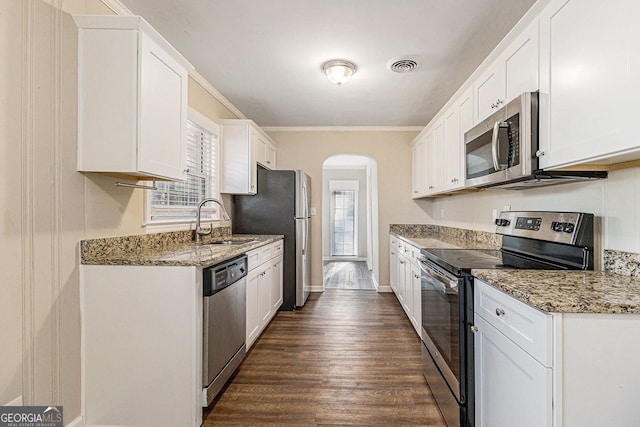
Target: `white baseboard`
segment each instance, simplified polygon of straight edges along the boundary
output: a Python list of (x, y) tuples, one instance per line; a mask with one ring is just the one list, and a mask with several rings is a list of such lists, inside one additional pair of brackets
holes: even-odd
[(23, 401), (22, 396), (19, 396), (13, 400), (9, 402), (2, 406), (23, 406)]
[(324, 292), (324, 288), (323, 285), (312, 285), (311, 288), (311, 292)]
[(373, 282), (374, 286), (376, 290), (379, 290), (380, 285), (378, 283), (376, 279), (374, 274), (372, 272), (371, 277), (371, 278)]
[(392, 292), (392, 288), (388, 285), (383, 285), (385, 286), (379, 286), (377, 290), (379, 292), (384, 292), (389, 293), (387, 292)]
[(85, 426), (83, 418), (80, 416), (79, 416), (65, 425), (68, 427), (83, 427)]

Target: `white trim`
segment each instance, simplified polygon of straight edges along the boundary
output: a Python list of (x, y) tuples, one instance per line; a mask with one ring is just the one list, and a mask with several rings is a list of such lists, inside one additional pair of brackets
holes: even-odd
[(199, 73), (195, 69), (189, 72), (189, 76), (192, 78), (206, 90), (210, 94), (215, 98), (235, 115), (236, 115), (238, 119), (247, 119), (247, 117), (236, 107), (223, 95), (216, 89)]
[(120, 0), (101, 0), (103, 4), (111, 10), (118, 15), (129, 16), (135, 16), (124, 4), (122, 4)]
[(424, 129), (424, 126), (260, 126), (266, 132), (419, 132)]
[(322, 285), (311, 285), (311, 292), (320, 292), (320, 293), (324, 292), (324, 286)]
[(23, 403), (22, 396), (18, 396), (18, 397), (11, 401), (3, 405), (4, 406), (23, 406)]
[[(375, 277), (375, 276), (371, 270), (371, 278), (373, 283), (376, 290), (376, 291), (380, 292), (380, 286)], [(391, 289), (390, 286), (389, 289)]]
[(389, 293), (393, 292), (392, 288), (390, 286), (386, 285), (382, 286), (380, 286), (377, 288), (377, 292), (382, 293)]
[(73, 420), (67, 424), (66, 423), (66, 427), (84, 427), (85, 425), (83, 418), (80, 416), (79, 416)]

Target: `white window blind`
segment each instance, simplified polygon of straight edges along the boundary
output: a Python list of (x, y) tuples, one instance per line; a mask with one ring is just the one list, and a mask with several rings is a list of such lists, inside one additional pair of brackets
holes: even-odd
[[(194, 220), (199, 202), (203, 199), (209, 197), (219, 197), (218, 180), (219, 159), (218, 158), (219, 146), (217, 125), (213, 122), (205, 123), (209, 120), (198, 120), (207, 126), (204, 126), (192, 119), (195, 114), (190, 112), (190, 117), (187, 123), (187, 179), (183, 182), (157, 182), (157, 189), (148, 193), (149, 200), (148, 206), (150, 213), (148, 220), (152, 222), (165, 221), (179, 221)], [(203, 219), (218, 219), (217, 211), (213, 206), (203, 207)]]

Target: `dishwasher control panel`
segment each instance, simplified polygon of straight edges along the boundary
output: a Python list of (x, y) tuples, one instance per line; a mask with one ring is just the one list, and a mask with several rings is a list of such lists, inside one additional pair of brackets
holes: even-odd
[(203, 294), (205, 297), (210, 296), (222, 290), (241, 279), (247, 275), (247, 259), (246, 255), (241, 255), (241, 256), (203, 269)]

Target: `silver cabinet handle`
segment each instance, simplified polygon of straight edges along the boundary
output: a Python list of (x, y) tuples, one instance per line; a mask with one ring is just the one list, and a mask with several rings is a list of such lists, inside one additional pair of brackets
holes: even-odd
[(401, 264), (405, 264), (405, 262), (401, 260), (398, 262)]
[(535, 154), (537, 158), (538, 157), (541, 157), (545, 155), (545, 152), (541, 150), (537, 150)]
[(504, 310), (500, 308), (496, 308), (495, 312), (497, 316), (501, 316), (505, 315), (505, 311)]
[(470, 326), (470, 331), (473, 333), (477, 333), (479, 330), (477, 326), (473, 325)]

